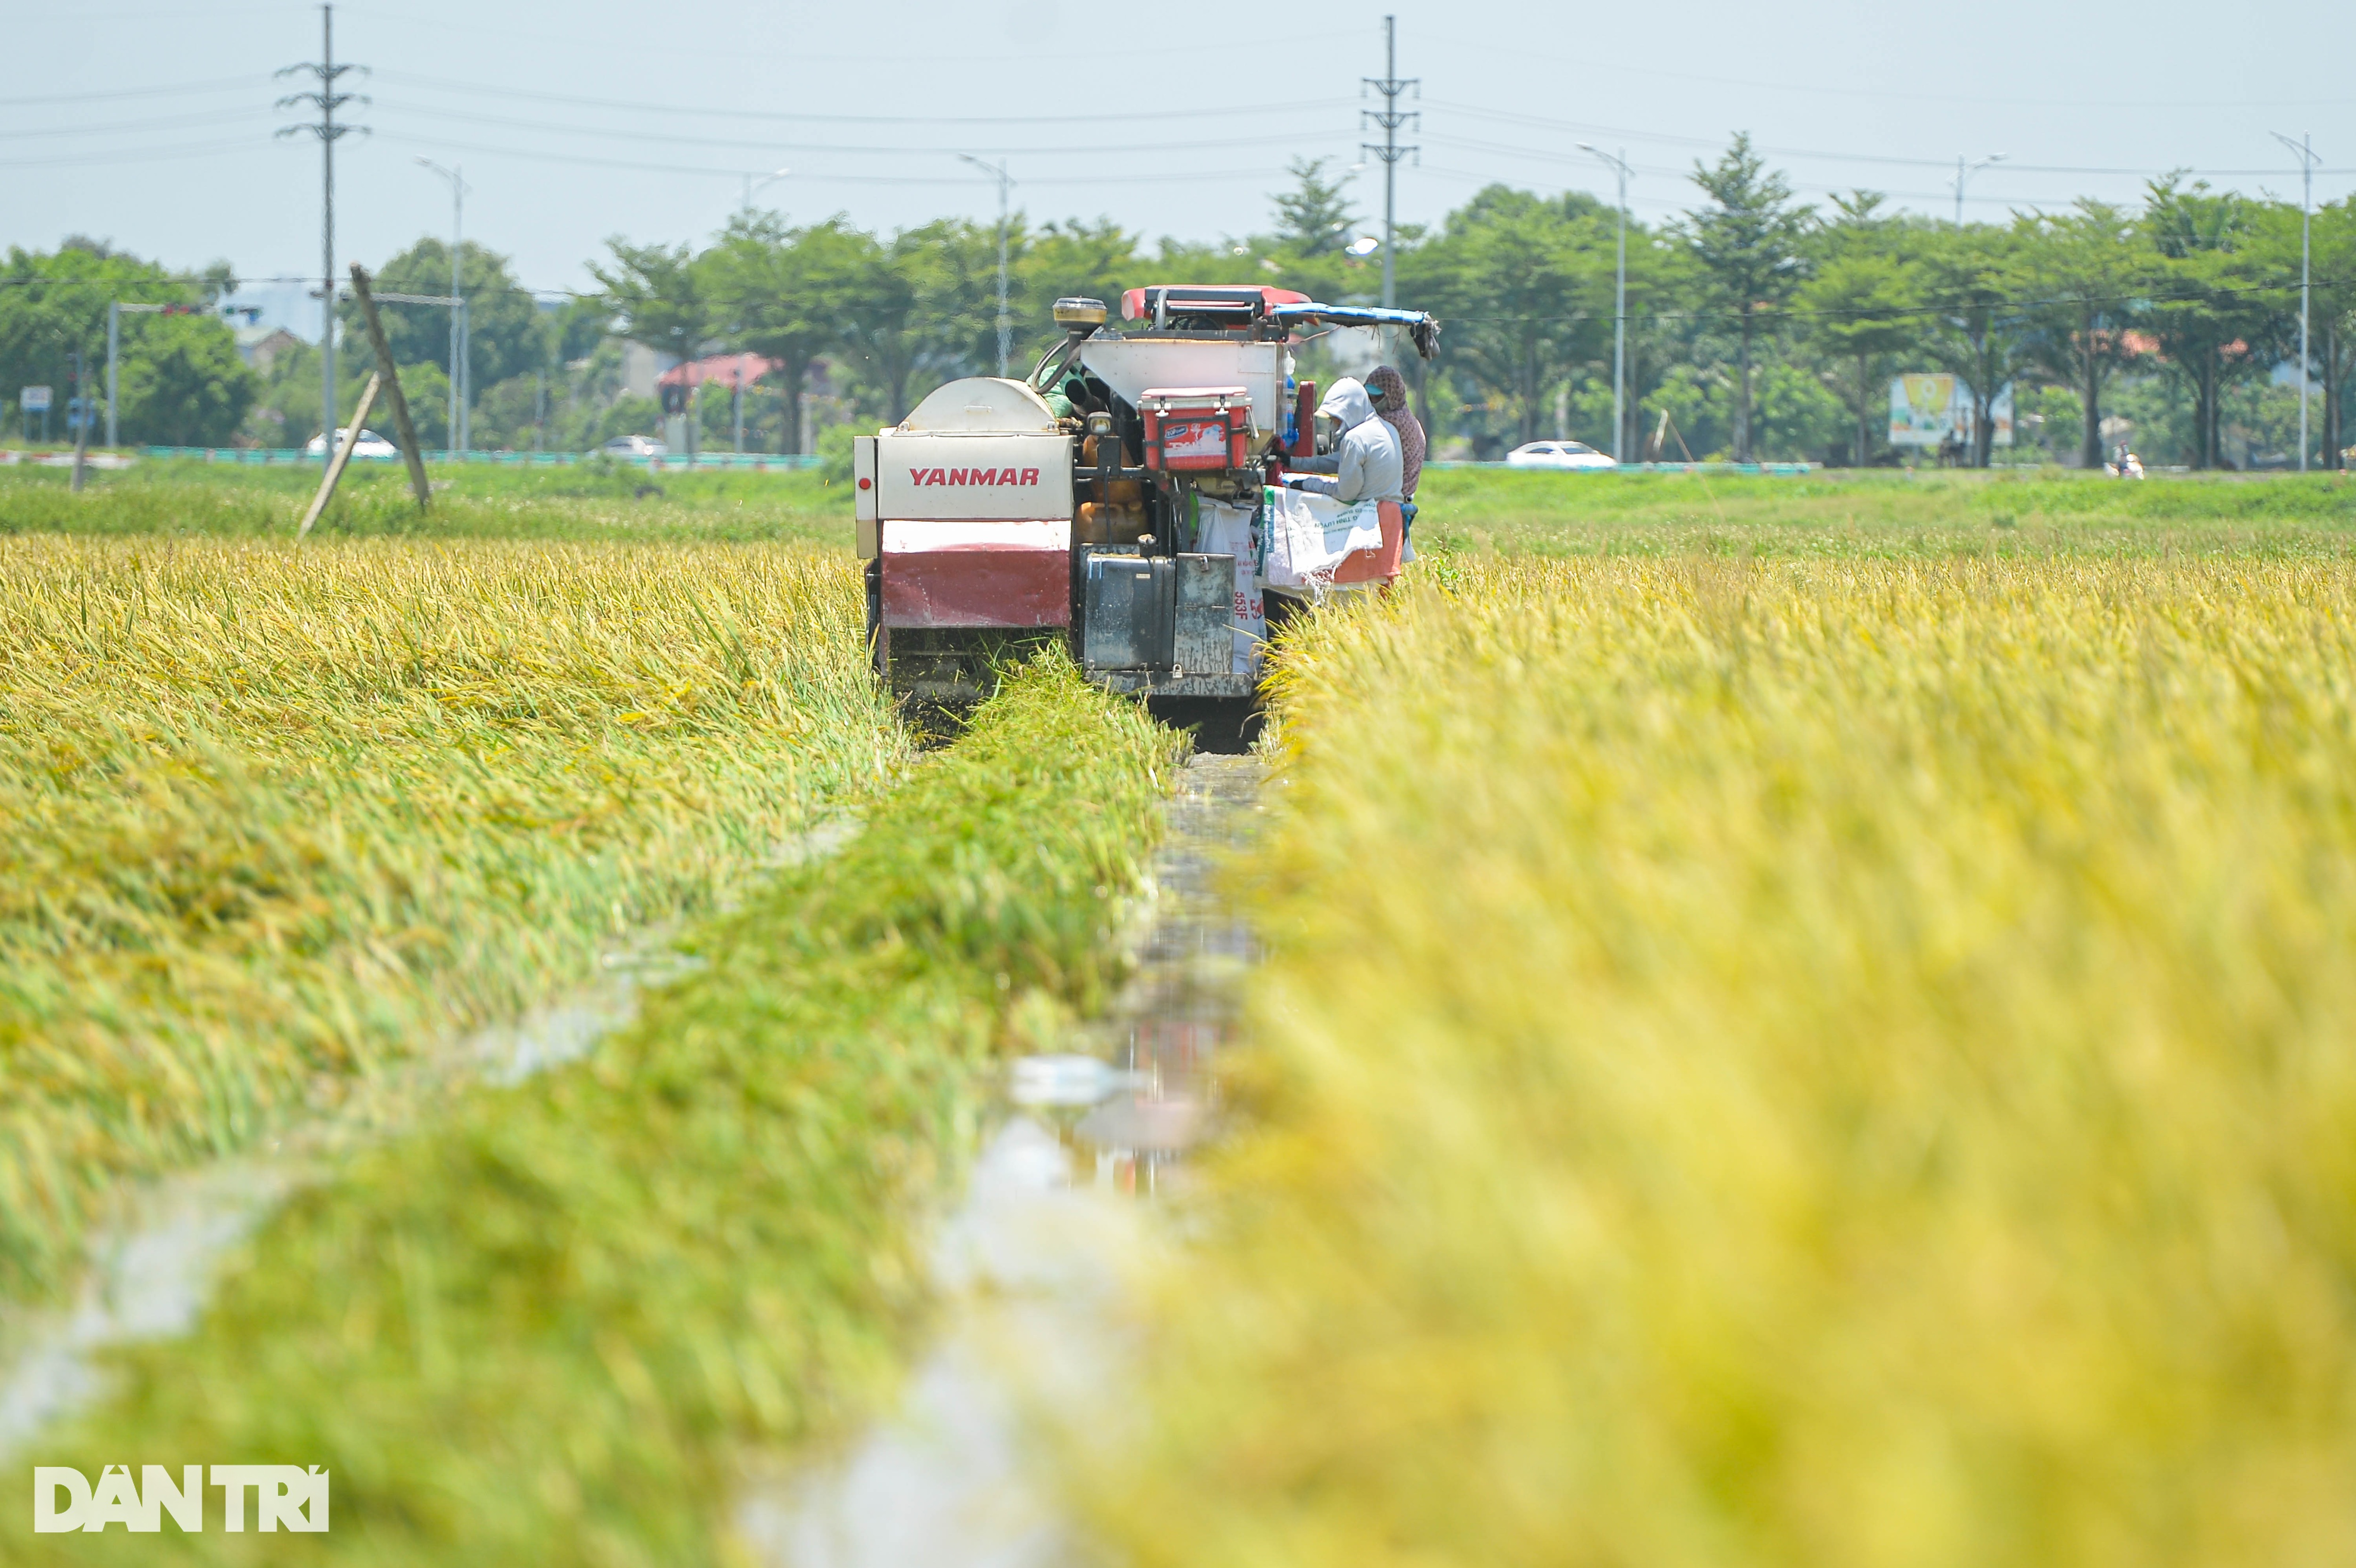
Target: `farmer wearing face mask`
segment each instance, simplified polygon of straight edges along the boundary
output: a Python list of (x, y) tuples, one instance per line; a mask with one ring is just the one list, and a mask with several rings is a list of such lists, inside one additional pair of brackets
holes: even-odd
[(1346, 504), (1370, 500), (1402, 501), (1403, 452), (1398, 431), (1378, 415), (1363, 383), (1353, 378), (1343, 378), (1326, 394), (1317, 412), (1321, 421), (1331, 419), (1340, 431), (1330, 456), (1291, 462), (1285, 480), (1304, 491), (1327, 496)]
[(1428, 443), (1425, 431), (1408, 405), (1408, 389), (1401, 373), (1387, 364), (1376, 368), (1366, 379), (1367, 390), (1381, 418), (1398, 433), (1403, 453), (1402, 509), (1407, 543), (1405, 560), (1413, 560), (1412, 528), (1418, 510), (1416, 496)]

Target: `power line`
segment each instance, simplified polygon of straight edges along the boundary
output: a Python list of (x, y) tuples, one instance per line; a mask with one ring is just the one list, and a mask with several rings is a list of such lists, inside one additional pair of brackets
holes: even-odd
[(108, 101), (134, 98), (191, 95), (231, 90), (248, 91), (270, 79), (249, 75), (198, 83), (178, 84), (96, 92), (80, 92), (0, 99), (0, 108), (23, 107)]
[[(724, 149), (809, 151), (857, 156), (933, 155), (938, 149), (915, 145), (738, 139), (561, 123), (419, 104), (379, 103), (400, 113), (553, 133)], [(1720, 144), (1710, 140), (1433, 101), (1440, 106), (1475, 118), (1574, 133), (1611, 133), (1635, 141), (1706, 149)], [(240, 138), (165, 148), (112, 149), (0, 160), (0, 167), (42, 167), (173, 159), (252, 144)], [(2173, 168), (2008, 163), (2008, 169), (2019, 174), (2154, 177), (2256, 177), (2290, 172), (2278, 167)], [(253, 112), (239, 109), (97, 125), (0, 131), (0, 139), (129, 133), (234, 122)], [(1164, 144), (1005, 144), (980, 148), (993, 155), (1052, 156), (1122, 155), (1162, 150)], [(1486, 155), (1566, 165), (1581, 163), (1575, 155), (1535, 145), (1455, 135), (1437, 138), (1440, 144)], [(1763, 145), (1760, 150), (1782, 157), (1929, 169), (1948, 167), (1949, 160)], [(727, 111), (678, 111), (841, 123), (910, 123), (906, 117), (797, 115)], [(1189, 145), (1226, 148), (1295, 142), (1315, 132), (1275, 133), (1191, 142)], [(1062, 117), (1032, 116), (943, 118), (928, 123), (1022, 124), (1156, 115)], [(1951, 193), (1887, 189), (1882, 193), (1910, 199), (1951, 200)], [(642, 162), (615, 165), (662, 172), (723, 172)], [(1675, 165), (1631, 165), (1642, 172), (1682, 178), (1688, 171)], [(1474, 180), (1494, 178), (1493, 174), (1434, 167), (1432, 172)], [(1805, 191), (1835, 191), (1847, 187), (1795, 181)], [(2333, 176), (2356, 175), (2356, 168), (2318, 167), (2314, 173)], [(487, 149), (515, 156), (554, 157), (520, 149)], [(2019, 197), (1971, 197), (1985, 205), (2008, 205)], [(603, 101), (554, 95), (509, 93), (585, 103)], [(1333, 106), (1345, 99), (1288, 106), (1290, 110)], [(1181, 111), (1165, 117), (1185, 117), (1229, 111)], [(1419, 149), (1398, 148), (1404, 157)], [(1383, 112), (1366, 112), (1378, 122)]]
[(101, 165), (110, 164), (172, 160), (241, 149), (257, 148), (270, 144), (270, 137), (250, 136), (219, 141), (158, 147), (70, 154), (26, 159), (0, 159), (0, 168), (23, 168)]
[(252, 118), (263, 112), (257, 106), (246, 105), (225, 109), (103, 124), (56, 125), (35, 128), (0, 130), (0, 139), (13, 140), (68, 136), (109, 135), (187, 128), (201, 125), (229, 123)]
[(1354, 101), (1347, 99), (1313, 100), (1166, 111), (1043, 115), (1015, 114), (954, 116), (915, 114), (865, 115), (667, 104), (537, 91), (517, 88), (470, 83), (401, 71), (386, 71), (381, 80), (395, 85), (406, 84), (443, 91), (632, 112), (750, 120), (902, 125), (916, 123), (965, 125), (1127, 123), (1142, 122), (1211, 118), (1265, 117), (1271, 113), (1298, 113), (1333, 110)]
[[(742, 179), (742, 168), (629, 160), (598, 155), (492, 145), (388, 131), (380, 139), (407, 145), (437, 147), (498, 156), (641, 172), (713, 176)], [(863, 185), (969, 186), (970, 178), (955, 176), (892, 176), (888, 175), (804, 173), (798, 169), (795, 180)], [(1258, 178), (1280, 171), (1265, 168), (1213, 170), (1187, 173), (1155, 173), (1156, 183)], [(1026, 178), (1026, 186), (1097, 186), (1134, 183), (1133, 170), (1100, 175)]]
[[(931, 145), (846, 144), (769, 139), (748, 141), (736, 138), (566, 123), (457, 110), (444, 110), (395, 101), (378, 103), (379, 110), (440, 119), (571, 136), (583, 136), (642, 143), (759, 151), (823, 152), (859, 155), (898, 155), (937, 156), (941, 149)], [(1168, 151), (1167, 142), (1149, 143), (978, 146), (976, 152), (996, 155), (1040, 156), (1140, 154)], [(1188, 147), (1232, 147), (1299, 143), (1300, 133), (1271, 132), (1245, 136), (1205, 139), (1188, 137)]]
[[(941, 64), (969, 67), (983, 64), (1040, 65), (1042, 52), (1033, 51), (984, 55), (963, 51), (948, 54), (905, 54), (894, 49), (888, 57), (892, 66)], [(547, 31), (503, 28), (483, 23), (481, 5), (468, 3), (448, 26), (472, 38), (509, 37), (539, 48), (549, 43)], [(1292, 32), (1256, 29), (1251, 39), (1255, 48), (1280, 55), (1289, 50), (1329, 45), (1331, 29), (1312, 28)], [(643, 31), (628, 39), (630, 57), (659, 55), (691, 59), (708, 67), (714, 55), (709, 43), (670, 48), (652, 41), (653, 33)], [(798, 48), (773, 62), (776, 70), (819, 63), (841, 63), (874, 69), (882, 57), (873, 49), (835, 54), (803, 53)], [(1237, 46), (1231, 37), (1217, 34), (1209, 41), (1194, 44), (1153, 42), (1154, 59), (1204, 55), (1233, 58)], [(397, 12), (389, 8), (379, 14), (406, 27), (417, 25), (418, 6), (403, 4)], [(754, 64), (769, 63), (747, 42), (734, 48), (734, 57)], [(1066, 47), (1061, 41), (1043, 48), (1055, 49)], [(482, 91), (468, 85), (461, 91)]]
[[(1912, 101), (1932, 101), (2016, 107), (2040, 107), (2078, 109), (2156, 109), (2178, 111), (2201, 109), (2266, 108), (2312, 104), (2340, 105), (2345, 97), (2291, 100), (2275, 99), (2223, 101), (2175, 100), (2105, 101), (2072, 96), (2059, 99), (1924, 92), (1912, 90), (1876, 90), (1725, 77), (1628, 65), (1614, 61), (1613, 74), (1646, 76), (1667, 80), (1799, 93), (1811, 97), (1852, 97)], [(1515, 49), (1530, 59), (1571, 66), (1583, 70), (1592, 68), (1592, 59), (1572, 60)]]

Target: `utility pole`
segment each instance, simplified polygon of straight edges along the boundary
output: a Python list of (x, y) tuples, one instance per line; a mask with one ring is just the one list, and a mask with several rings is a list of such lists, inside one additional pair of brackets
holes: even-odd
[(1625, 293), (1626, 272), (1627, 186), (1633, 171), (1624, 157), (1624, 147), (1617, 157), (1588, 144), (1580, 144), (1581, 150), (1587, 151), (1612, 168), (1618, 176), (1618, 231), (1615, 281), (1615, 340), (1613, 395), (1614, 422), (1612, 454), (1615, 462), (1624, 461), (1624, 387), (1626, 307)]
[(1379, 111), (1362, 111), (1362, 128), (1368, 119), (1386, 132), (1382, 145), (1362, 144), (1362, 150), (1382, 159), (1385, 165), (1382, 304), (1387, 309), (1396, 305), (1395, 248), (1395, 189), (1397, 163), (1412, 153), (1419, 155), (1419, 146), (1400, 146), (1398, 142), (1398, 132), (1411, 122), (1419, 129), (1419, 112), (1398, 111), (1398, 99), (1411, 88), (1419, 100), (1419, 79), (1398, 80), (1396, 70), (1396, 16), (1386, 15), (1386, 76), (1382, 79), (1363, 79), (1362, 91), (1370, 87), (1383, 95), (1386, 108)]
[(276, 76), (310, 72), (318, 81), (318, 91), (285, 95), (276, 104), (282, 109), (308, 104), (319, 110), (319, 122), (282, 127), (277, 133), (284, 136), (308, 132), (319, 138), (323, 157), (322, 299), (323, 435), (324, 463), (333, 465), (337, 447), (336, 311), (337, 283), (334, 261), (334, 143), (355, 130), (366, 134), (368, 127), (337, 124), (334, 111), (349, 101), (369, 101), (364, 96), (337, 91), (337, 80), (347, 72), (368, 68), (335, 64), (332, 47), (332, 5), (323, 5), (323, 60), (282, 69)]
[(2310, 133), (2303, 133), (2301, 140), (2295, 143), (2280, 133), (2270, 133), (2301, 160), (2303, 187), (2302, 202), (2302, 279), (2301, 283), (2299, 472), (2308, 473), (2310, 355), (2309, 343), (2311, 184), (2315, 161)]
[[(466, 341), (466, 314), (454, 303), (450, 321), (449, 420), (446, 432), (453, 463), (466, 448), (470, 409), (470, 378), (466, 364), (470, 346)], [(468, 190), (459, 167), (445, 167), (420, 155), (415, 162), (451, 182), (454, 208), (453, 232), (450, 259), (450, 298), (455, 303), (463, 298), (461, 262), (463, 238), (463, 196)]]
[(1012, 182), (1003, 159), (995, 166), (971, 155), (958, 154), (959, 158), (992, 176), (999, 184), (1001, 205), (998, 236), (998, 276), (997, 306), (998, 377), (1007, 378), (1011, 356), (1011, 324), (1008, 298), (1009, 200)]
[(1956, 192), (1955, 224), (1960, 229), (1964, 221), (1964, 208), (1965, 187), (1971, 175), (2007, 159), (2008, 155), (1996, 154), (1967, 165), (1965, 156), (1959, 155), (1957, 161), (1957, 173), (1952, 181)]

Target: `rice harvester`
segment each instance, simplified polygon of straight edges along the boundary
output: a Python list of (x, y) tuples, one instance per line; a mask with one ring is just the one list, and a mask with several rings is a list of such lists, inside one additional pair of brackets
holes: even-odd
[[(868, 635), (877, 675), (901, 701), (961, 707), (983, 696), (993, 659), (1060, 638), (1088, 678), (1111, 690), (1147, 697), (1253, 700), (1264, 573), (1263, 497), (1288, 464), (1317, 451), (1316, 383), (1295, 379), (1294, 349), (1311, 330), (1344, 326), (1395, 327), (1427, 360), (1436, 352), (1438, 323), (1424, 312), (1321, 304), (1295, 292), (1268, 287), (1162, 285), (1128, 290), (1121, 302), (1126, 331), (1110, 326), (1103, 302), (1073, 296), (1055, 303), (1055, 322), (1065, 333), (1024, 379), (970, 377), (938, 387), (896, 425), (855, 440), (853, 464), (858, 550), (865, 564)], [(1383, 581), (1398, 560), (1395, 543), (1385, 559), (1344, 560), (1333, 581)]]

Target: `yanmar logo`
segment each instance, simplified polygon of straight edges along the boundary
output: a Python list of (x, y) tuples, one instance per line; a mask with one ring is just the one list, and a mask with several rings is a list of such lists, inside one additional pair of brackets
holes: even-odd
[[(102, 1532), (119, 1522), (131, 1533), (160, 1531), (162, 1516), (168, 1513), (182, 1533), (199, 1533), (205, 1529), (205, 1466), (184, 1466), (177, 1477), (166, 1467), (148, 1465), (135, 1484), (127, 1466), (107, 1466), (95, 1487), (76, 1467), (39, 1467), (33, 1468), (35, 1532)], [(329, 1528), (329, 1474), (318, 1467), (279, 1465), (210, 1466), (210, 1484), (222, 1491), (223, 1529), (233, 1533), (246, 1531), (248, 1493), (254, 1499), (256, 1527), (260, 1531), (327, 1532)]]
[(1039, 485), (1041, 470), (1037, 468), (909, 468), (913, 485), (973, 486), (978, 485), (1011, 486), (1035, 486)]

